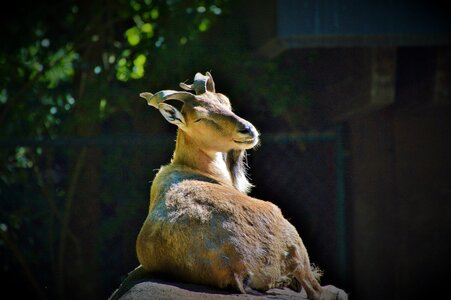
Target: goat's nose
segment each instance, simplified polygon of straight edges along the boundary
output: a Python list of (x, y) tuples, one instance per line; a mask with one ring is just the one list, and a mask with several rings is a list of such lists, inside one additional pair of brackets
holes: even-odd
[(241, 134), (251, 134), (253, 133), (252, 128), (250, 125), (246, 124), (244, 124), (242, 128), (237, 131)]

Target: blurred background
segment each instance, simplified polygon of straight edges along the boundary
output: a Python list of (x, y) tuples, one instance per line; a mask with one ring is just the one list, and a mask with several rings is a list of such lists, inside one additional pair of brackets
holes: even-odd
[(401, 299), (427, 297), (444, 289), (450, 266), (451, 154), (451, 42), (450, 9), (441, 2), (396, 0), (364, 1), (271, 0), (267, 1), (199, 0), (150, 0), (26, 1), (10, 3), (0, 11), (0, 264), (2, 290), (14, 293), (14, 298), (55, 299), (105, 299), (138, 263), (135, 253), (135, 239), (147, 213), (150, 183), (159, 167), (169, 162), (173, 151), (176, 129), (138, 97), (139, 92), (178, 88), (178, 82), (191, 82), (195, 73), (210, 71), (215, 79), (217, 91), (228, 95), (237, 114), (250, 121), (261, 131), (262, 146), (249, 152), (250, 177), (255, 186), (250, 195), (276, 203), (299, 231), (314, 263), (324, 270), (323, 285), (333, 284), (349, 292), (351, 299)]

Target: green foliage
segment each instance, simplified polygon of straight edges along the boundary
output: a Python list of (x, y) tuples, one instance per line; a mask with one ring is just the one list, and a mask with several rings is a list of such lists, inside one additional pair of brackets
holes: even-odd
[[(137, 98), (146, 77), (159, 60), (165, 61), (165, 50), (176, 45), (197, 43), (201, 37), (215, 22), (228, 2), (219, 0), (200, 1), (97, 1), (87, 4), (63, 0), (56, 4), (51, 1), (36, 3), (25, 1), (8, 9), (8, 14), (1, 16), (3, 40), (11, 41), (0, 46), (0, 134), (3, 142), (14, 144), (17, 137), (28, 137), (50, 139), (68, 136), (90, 136), (109, 133), (107, 122), (117, 114), (131, 114), (138, 102), (128, 100)], [(84, 232), (77, 232), (69, 222), (76, 206), (73, 189), (84, 189), (76, 184), (80, 177), (77, 167), (85, 168), (89, 156), (80, 156), (80, 149), (18, 146), (0, 149), (0, 194), (2, 205), (0, 212), (0, 266), (12, 279), (23, 274), (31, 274), (24, 281), (33, 288), (33, 294), (39, 297), (46, 293), (39, 287), (48, 286), (48, 296), (59, 298), (64, 294), (64, 274), (58, 274), (67, 255), (66, 244), (74, 248), (78, 256), (87, 249), (79, 242), (84, 239)], [(115, 175), (124, 161), (121, 151), (111, 149), (104, 157), (99, 171), (102, 175), (102, 185), (117, 187), (100, 190), (100, 199), (94, 200), (105, 211), (113, 211), (111, 215), (102, 213), (102, 223), (98, 225), (101, 238), (99, 242), (100, 252), (106, 251), (116, 269), (109, 267), (114, 280), (118, 280), (121, 271), (117, 262), (122, 254), (107, 245), (117, 238), (122, 228), (133, 220), (141, 220), (145, 211), (148, 186), (139, 187), (146, 182), (147, 172), (142, 173), (144, 177), (136, 181)], [(152, 149), (155, 157), (158, 150)], [(131, 158), (137, 154), (128, 153)]]
[[(264, 125), (269, 112), (272, 118), (282, 119), (292, 128), (299, 127), (308, 115), (309, 97), (293, 79), (293, 72), (282, 68), (280, 62), (261, 59), (248, 47), (238, 3), (225, 0), (152, 0), (95, 1), (83, 4), (76, 1), (62, 0), (56, 5), (51, 1), (41, 3), (36, 11), (23, 9), (37, 6), (34, 2), (17, 4), (2, 19), (3, 39), (9, 41), (0, 46), (0, 139), (13, 147), (0, 148), (0, 194), (2, 205), (0, 212), (0, 268), (12, 274), (15, 268), (33, 274), (38, 286), (50, 286), (48, 296), (60, 298), (58, 292), (64, 285), (58, 278), (64, 276), (56, 271), (62, 267), (57, 256), (68, 257), (60, 248), (68, 244), (82, 252), (84, 245), (79, 244), (85, 232), (75, 232), (78, 217), (74, 218), (71, 205), (76, 206), (74, 190), (83, 189), (76, 181), (81, 176), (76, 168), (97, 168), (100, 175), (98, 198), (92, 200), (93, 205), (100, 205), (102, 223), (98, 225), (100, 237), (98, 247), (103, 259), (102, 266), (112, 271), (107, 275), (117, 279), (122, 271), (117, 263), (122, 260), (120, 249), (115, 243), (125, 231), (124, 226), (140, 223), (145, 213), (149, 186), (141, 186), (151, 175), (142, 165), (143, 157), (151, 156), (152, 161), (145, 166), (154, 166), (161, 161), (167, 161), (171, 151), (160, 146), (150, 148), (143, 153), (114, 148), (103, 149), (93, 162), (78, 146), (49, 147), (45, 145), (23, 147), (16, 137), (29, 137), (52, 140), (73, 136), (89, 137), (139, 131), (147, 125), (148, 119), (139, 121), (142, 116), (138, 93), (176, 87), (178, 81), (191, 80), (196, 71), (212, 71), (214, 78), (223, 81), (220, 90), (230, 96), (234, 105), (254, 112)], [(158, 132), (158, 128), (145, 128), (152, 133)], [(67, 233), (62, 227), (67, 223)], [(21, 265), (21, 256), (26, 263)]]

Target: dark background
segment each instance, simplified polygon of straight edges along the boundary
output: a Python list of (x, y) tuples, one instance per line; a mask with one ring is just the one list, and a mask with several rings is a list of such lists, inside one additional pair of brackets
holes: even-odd
[(106, 299), (128, 272), (137, 266), (135, 239), (147, 213), (150, 183), (159, 167), (169, 162), (174, 148), (175, 128), (138, 97), (139, 92), (178, 88), (178, 82), (191, 82), (195, 73), (211, 71), (218, 91), (228, 95), (237, 114), (253, 123), (261, 132), (262, 145), (248, 155), (251, 181), (255, 186), (250, 196), (274, 202), (297, 228), (314, 263), (324, 270), (323, 285), (332, 284), (349, 291), (351, 299), (406, 299), (426, 297), (445, 290), (450, 258), (451, 175), (450, 10), (439, 1), (256, 1), (196, 0), (74, 1), (16, 1), (0, 11), (0, 79), (0, 252), (1, 286), (16, 296), (46, 299)]

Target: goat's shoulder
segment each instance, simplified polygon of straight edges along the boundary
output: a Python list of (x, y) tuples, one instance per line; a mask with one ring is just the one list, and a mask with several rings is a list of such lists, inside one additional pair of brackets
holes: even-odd
[(280, 214), (280, 210), (277, 206), (270, 202), (257, 199), (249, 196), (231, 186), (223, 185), (213, 179), (198, 173), (194, 172), (188, 168), (175, 167), (169, 165), (161, 168), (154, 181), (154, 185), (152, 186), (152, 190), (158, 190), (157, 200), (165, 202), (170, 207), (176, 208), (180, 206), (195, 205), (199, 205), (212, 207), (216, 210), (233, 212), (244, 211), (259, 213), (269, 213)]
[(264, 201), (250, 197), (232, 187), (222, 185), (203, 181), (193, 180), (184, 180), (173, 186), (168, 190), (164, 197), (165, 208), (167, 209), (169, 218), (173, 221), (186, 219), (195, 220), (199, 220), (204, 223), (207, 222), (219, 222), (223, 225), (227, 224), (229, 229), (243, 230), (245, 222), (255, 223), (256, 227), (262, 228), (265, 224), (273, 226), (277, 224), (283, 219), (279, 208), (271, 202)]
[(165, 196), (167, 204), (182, 203), (189, 203), (211, 207), (218, 211), (234, 213), (246, 212), (251, 213), (264, 213), (273, 212), (276, 214), (280, 213), (279, 208), (271, 202), (260, 200), (249, 196), (239, 191), (233, 187), (211, 182), (193, 179), (186, 179), (171, 187)]
[(194, 172), (193, 170), (187, 167), (181, 166), (176, 166), (169, 164), (161, 167), (154, 179), (152, 185), (152, 190), (158, 191), (159, 194), (165, 194), (171, 189), (176, 189), (180, 183), (187, 181), (206, 182), (214, 184), (218, 184), (218, 182), (212, 178), (199, 173)]

